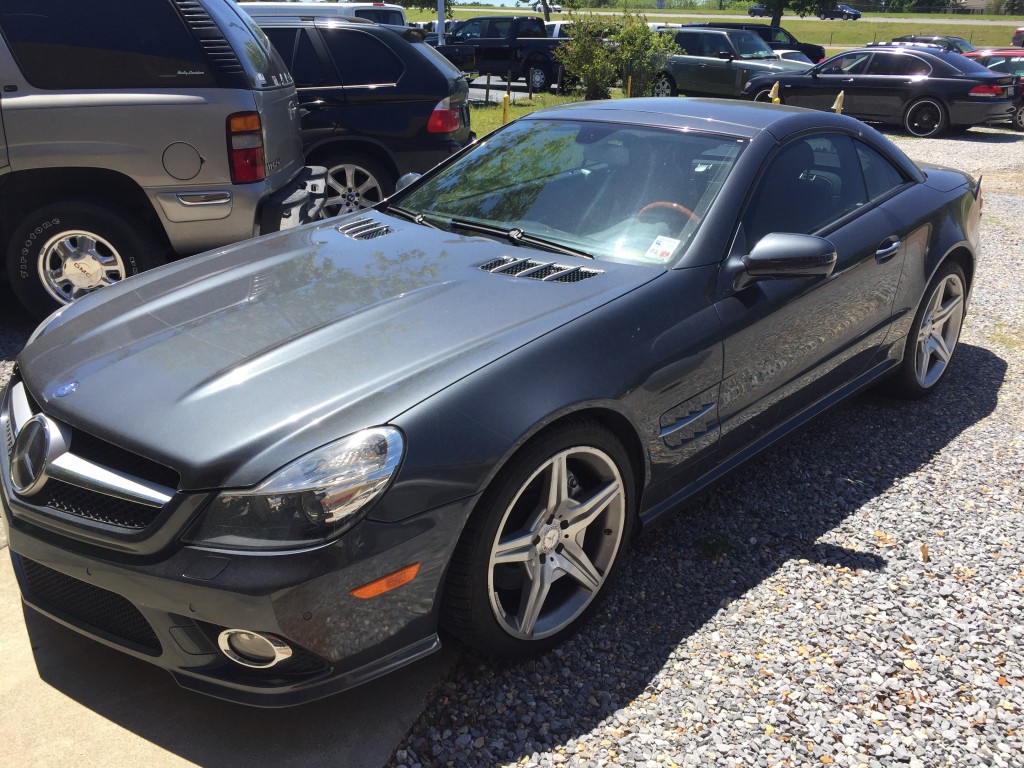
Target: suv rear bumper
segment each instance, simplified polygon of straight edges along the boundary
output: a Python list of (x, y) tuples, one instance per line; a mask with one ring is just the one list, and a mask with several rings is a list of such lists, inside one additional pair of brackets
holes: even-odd
[(265, 234), (291, 228), (318, 219), (326, 198), (326, 168), (322, 166), (305, 166), (290, 183), (270, 196), (261, 206), (259, 220), (259, 234)]

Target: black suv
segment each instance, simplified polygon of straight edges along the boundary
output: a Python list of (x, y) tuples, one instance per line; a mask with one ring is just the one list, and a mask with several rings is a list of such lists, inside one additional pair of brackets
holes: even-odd
[(260, 17), (256, 20), (290, 68), (298, 90), (303, 142), (307, 160), (328, 168), (327, 213), (333, 215), (347, 213), (376, 204), (393, 192), (398, 178), (408, 172), (424, 172), (471, 142), (467, 81), (464, 75), (437, 51), (423, 42), (423, 33), (418, 29), (379, 25), (355, 18), (340, 18)]
[(825, 60), (825, 50), (823, 46), (798, 41), (793, 35), (784, 28), (761, 23), (737, 22), (694, 22), (683, 26), (705, 27), (720, 29), (742, 29), (752, 32), (757, 35), (773, 50), (797, 50), (804, 54), (813, 64)]

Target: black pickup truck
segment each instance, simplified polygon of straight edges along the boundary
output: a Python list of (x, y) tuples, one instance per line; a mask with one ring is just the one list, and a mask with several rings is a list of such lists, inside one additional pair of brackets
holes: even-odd
[[(514, 80), (530, 77), (533, 89), (539, 91), (547, 90), (552, 84), (556, 66), (553, 53), (562, 41), (548, 37), (542, 17), (479, 16), (460, 22), (446, 35), (444, 45), (438, 45), (438, 50), (464, 71), (474, 71), (482, 75), (495, 75)], [(471, 49), (473, 57), (466, 57), (466, 49)]]

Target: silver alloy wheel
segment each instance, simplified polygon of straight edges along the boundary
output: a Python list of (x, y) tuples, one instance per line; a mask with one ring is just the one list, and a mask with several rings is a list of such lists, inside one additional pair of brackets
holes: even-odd
[(123, 259), (111, 243), (94, 233), (82, 230), (71, 230), (58, 233), (49, 239), (41, 249), (38, 262), (38, 276), (46, 291), (58, 302), (66, 304), (99, 288), (113, 284), (125, 278), (127, 274)]
[(1024, 131), (1024, 103), (1018, 104), (1013, 113), (1011, 119), (1011, 123), (1014, 130), (1019, 131)]
[(950, 361), (958, 340), (964, 313), (964, 285), (958, 273), (951, 273), (939, 282), (927, 302), (918, 333), (915, 354), (915, 372), (917, 383), (923, 388), (930, 388), (941, 378)]
[(626, 521), (626, 500), (622, 477), (614, 461), (604, 451), (591, 447), (572, 447), (551, 457), (526, 480), (504, 513), (489, 555), (487, 584), (491, 607), (500, 627), (517, 639), (534, 640), (553, 635), (573, 623), (599, 593), (611, 570), (623, 540)]
[(654, 85), (653, 94), (656, 97), (673, 97), (672, 85), (668, 78), (664, 76), (657, 78)]
[(380, 180), (364, 167), (356, 163), (346, 162), (329, 168), (327, 178), (327, 196), (323, 209), (323, 216), (326, 218), (350, 213), (370, 207), (382, 201), (384, 196)]

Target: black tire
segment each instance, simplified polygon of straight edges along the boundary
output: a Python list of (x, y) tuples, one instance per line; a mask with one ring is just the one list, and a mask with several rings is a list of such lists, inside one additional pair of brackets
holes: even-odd
[(138, 216), (126, 217), (114, 207), (103, 207), (76, 198), (45, 205), (30, 212), (12, 230), (7, 253), (6, 265), (12, 290), (24, 307), (35, 317), (41, 319), (62, 305), (100, 288), (165, 263), (169, 249), (160, 236), (140, 221)]
[(653, 89), (653, 95), (656, 97), (674, 97), (678, 95), (678, 88), (672, 76), (667, 73), (661, 73), (656, 77)]
[(932, 393), (944, 377), (951, 364), (963, 322), (967, 285), (963, 270), (956, 262), (948, 261), (943, 264), (929, 283), (918, 308), (905, 344), (903, 360), (890, 382), (890, 390), (894, 395), (908, 399), (918, 399)]
[(948, 117), (944, 106), (938, 98), (924, 97), (912, 103), (907, 109), (904, 116), (903, 127), (911, 135), (920, 138), (935, 138), (940, 136), (948, 129)]
[[(633, 472), (626, 452), (614, 435), (602, 426), (584, 419), (564, 423), (527, 444), (503, 469), (482, 496), (453, 553), (442, 601), (442, 625), (466, 644), (488, 655), (512, 661), (544, 652), (573, 634), (609, 591), (620, 568), (634, 523)], [(592, 515), (584, 511), (590, 502), (597, 511)]]
[(321, 217), (328, 218), (361, 210), (377, 204), (395, 191), (396, 177), (373, 157), (348, 151), (317, 155), (314, 162), (327, 167), (327, 196)]
[(1017, 103), (1014, 107), (1011, 117), (1011, 125), (1012, 129), (1019, 132), (1024, 130), (1024, 103)]
[(552, 67), (547, 62), (536, 62), (534, 63), (529, 63), (527, 70), (530, 86), (535, 93), (544, 93), (550, 90), (553, 83)]

